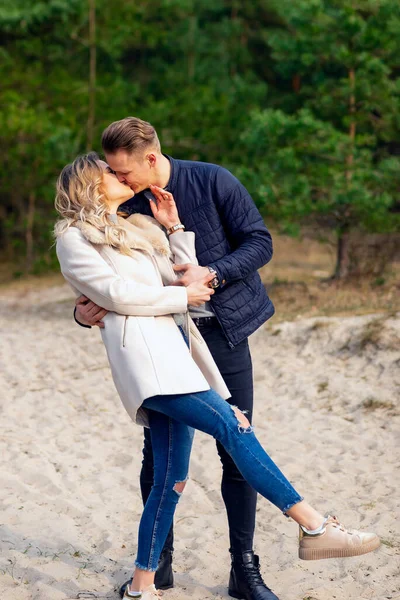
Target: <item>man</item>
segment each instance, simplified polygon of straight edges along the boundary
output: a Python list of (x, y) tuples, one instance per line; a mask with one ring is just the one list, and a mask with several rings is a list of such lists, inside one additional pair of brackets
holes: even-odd
[[(251, 422), (253, 406), (253, 385), (252, 366), (247, 337), (274, 314), (274, 308), (256, 271), (272, 258), (271, 237), (253, 201), (244, 186), (227, 170), (217, 165), (175, 159), (162, 154), (157, 134), (150, 124), (133, 116), (113, 123), (103, 132), (102, 143), (107, 162), (120, 180), (130, 186), (136, 195), (120, 208), (128, 213), (139, 212), (152, 216), (150, 204), (154, 199), (148, 187), (152, 184), (164, 188), (173, 194), (180, 218), (174, 227), (192, 230), (196, 236), (196, 250), (199, 266), (189, 264), (175, 267), (181, 274), (180, 284), (185, 286), (211, 272), (215, 274), (212, 284), (216, 291), (209, 302), (199, 308), (192, 308), (189, 312), (199, 328), (232, 395), (230, 403), (245, 412)], [(258, 556), (253, 553), (253, 542), (257, 496), (255, 491), (246, 483), (230, 457), (217, 442), (218, 451), (223, 465), (222, 494), (228, 517), (232, 563), (229, 584), (230, 596), (247, 600), (278, 600), (277, 596), (266, 586), (260, 574)], [(156, 588), (167, 589), (173, 586), (172, 564), (173, 532), (171, 527), (156, 574)], [(75, 317), (79, 324), (103, 326), (101, 320), (107, 312), (82, 296), (77, 302)], [(153, 481), (153, 459), (150, 435), (146, 429), (141, 476), (141, 486), (143, 501), (147, 500)]]

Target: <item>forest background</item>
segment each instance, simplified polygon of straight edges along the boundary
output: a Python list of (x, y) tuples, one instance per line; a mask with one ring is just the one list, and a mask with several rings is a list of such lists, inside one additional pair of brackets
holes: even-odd
[(300, 237), (298, 243), (277, 235), (281, 256), (293, 249), (285, 268), (272, 270), (275, 286), (288, 284), (297, 256), (308, 251), (312, 267), (297, 273), (297, 285), (306, 285), (308, 276), (324, 285), (327, 300), (333, 281), (350, 281), (380, 298), (372, 308), (394, 308), (399, 291), (395, 283), (400, 222), (400, 6), (397, 0), (255, 0), (86, 0), (2, 0), (0, 7), (0, 138), (3, 159), (0, 187), (0, 248), (2, 281), (29, 273), (38, 274), (56, 269), (57, 263), (52, 243), (54, 184), (60, 169), (82, 151), (100, 149), (101, 132), (110, 122), (132, 114), (150, 121), (157, 129), (165, 152), (175, 157), (218, 163), (230, 169), (247, 186), (268, 224), (278, 233)]
[[(60, 274), (53, 243), (55, 181), (62, 167), (82, 152), (101, 149), (101, 131), (111, 122), (133, 114), (155, 125), (165, 152), (177, 158), (211, 161), (229, 168), (247, 187), (273, 233), (274, 257), (260, 272), (277, 313), (250, 338), (254, 369), (255, 425), (259, 438), (291, 481), (300, 484), (317, 508), (339, 515), (348, 526), (378, 533), (383, 544), (379, 551), (347, 561), (296, 561), (296, 528), (267, 502), (258, 501), (256, 544), (266, 582), (282, 600), (399, 600), (400, 510), (398, 466), (400, 363), (400, 0), (0, 0), (0, 357), (1, 473), (0, 600), (118, 599), (118, 587), (131, 576), (136, 549), (135, 538), (142, 508), (139, 481), (142, 440), (117, 398), (99, 329), (81, 329), (73, 321), (74, 294)], [(229, 555), (226, 513), (220, 493), (221, 468), (212, 439), (199, 432), (195, 436), (187, 494), (181, 499), (176, 524), (174, 563), (175, 589), (165, 593), (164, 600), (228, 600)]]

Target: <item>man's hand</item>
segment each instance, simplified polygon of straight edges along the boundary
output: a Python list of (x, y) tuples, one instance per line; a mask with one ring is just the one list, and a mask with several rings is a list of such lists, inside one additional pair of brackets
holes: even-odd
[(102, 320), (108, 311), (100, 307), (88, 299), (86, 296), (82, 295), (77, 299), (75, 303), (76, 307), (76, 312), (75, 316), (77, 321), (83, 325), (97, 326), (104, 329), (104, 324)]
[(201, 280), (197, 280), (191, 283), (187, 287), (188, 305), (198, 307), (205, 303), (209, 301), (211, 297), (214, 293), (214, 289), (210, 288), (209, 285), (212, 280), (214, 276), (212, 273), (208, 272), (208, 275), (204, 276)]
[[(177, 265), (173, 265), (174, 271), (177, 272), (182, 273), (182, 275), (176, 283), (183, 286), (187, 287), (192, 283), (201, 279), (210, 274), (209, 268), (188, 263), (188, 264)], [(209, 279), (212, 280), (214, 276)]]

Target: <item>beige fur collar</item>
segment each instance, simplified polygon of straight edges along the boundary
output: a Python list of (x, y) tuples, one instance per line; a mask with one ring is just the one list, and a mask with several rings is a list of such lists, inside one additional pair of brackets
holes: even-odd
[[(143, 251), (152, 254), (157, 253), (166, 256), (170, 256), (171, 252), (167, 237), (156, 220), (151, 217), (139, 214), (134, 214), (126, 218), (118, 217), (118, 225), (123, 226), (127, 233), (130, 248)], [(86, 222), (78, 221), (74, 225), (79, 228), (82, 233), (89, 242), (100, 245), (105, 243), (105, 237), (104, 233), (92, 225)]]

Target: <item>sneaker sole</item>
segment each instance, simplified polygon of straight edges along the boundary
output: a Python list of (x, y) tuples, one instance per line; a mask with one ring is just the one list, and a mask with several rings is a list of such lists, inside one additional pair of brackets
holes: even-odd
[(342, 558), (362, 555), (373, 551), (380, 546), (380, 542), (379, 537), (367, 543), (355, 548), (347, 548), (343, 549), (333, 548), (309, 549), (311, 548), (299, 548), (299, 558), (302, 560), (315, 560), (335, 558)]
[[(164, 586), (161, 586), (158, 588), (157, 589), (165, 591), (166, 590), (168, 590), (174, 588), (174, 583), (170, 584), (168, 584)], [(122, 600), (124, 597), (124, 593), (121, 593), (121, 587), (118, 592), (119, 595)]]

